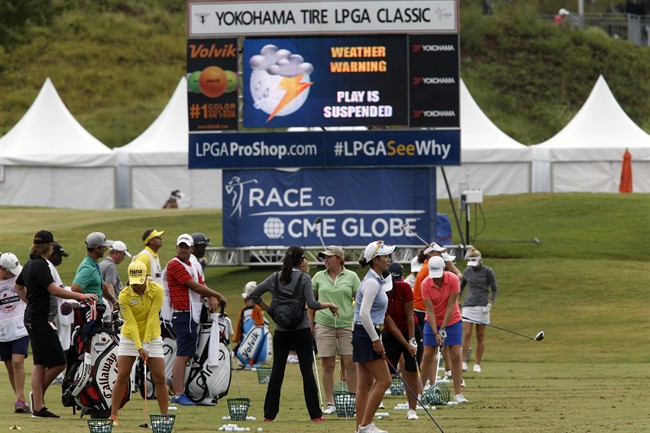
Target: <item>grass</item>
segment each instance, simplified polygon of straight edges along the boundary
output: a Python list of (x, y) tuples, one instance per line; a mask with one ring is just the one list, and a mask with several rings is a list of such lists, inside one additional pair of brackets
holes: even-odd
[[(631, 432), (649, 431), (650, 425), (650, 292), (650, 253), (646, 247), (650, 239), (650, 196), (646, 194), (529, 194), (525, 195), (486, 197), (482, 207), (484, 219), (472, 233), (481, 231), (474, 243), (482, 252), (486, 263), (496, 271), (500, 292), (492, 314), (493, 324), (532, 336), (544, 329), (547, 338), (539, 343), (489, 328), (488, 343), (482, 374), (467, 373), (469, 406), (439, 409), (432, 414), (446, 432)], [(131, 210), (85, 211), (56, 209), (0, 207), (0, 251), (13, 251), (24, 263), (33, 232), (48, 227), (71, 255), (59, 268), (64, 282), (69, 284), (84, 253), (83, 239), (90, 231), (101, 230), (111, 238), (125, 241), (133, 253), (139, 251), (139, 236), (148, 226), (166, 230), (161, 255), (164, 263), (173, 256), (173, 240), (182, 232), (204, 231), (218, 246), (221, 238), (221, 212), (214, 210)], [(262, 423), (265, 386), (258, 383), (254, 372), (238, 372), (242, 395), (253, 400), (249, 413), (259, 421), (238, 422), (240, 426), (272, 432), (315, 432), (354, 431), (354, 422), (332, 417), (324, 424), (308, 423), (302, 395), (302, 387), (297, 366), (289, 366), (283, 389), (279, 419), (272, 424)], [(85, 421), (72, 416), (58, 401), (58, 386), (47, 391), (48, 405), (64, 419), (57, 421), (36, 420), (11, 413), (13, 401), (6, 374), (0, 374), (0, 431), (16, 424), (29, 433), (58, 432), (62, 426), (69, 431), (88, 431)], [(229, 299), (228, 313), (234, 318), (241, 304), (240, 293), (246, 281), (264, 279), (273, 268), (207, 268), (208, 285), (222, 292)], [(224, 400), (214, 408), (179, 408), (175, 432), (212, 431), (229, 422), (220, 418), (229, 414)], [(402, 397), (387, 397), (385, 403), (390, 417), (377, 423), (392, 433), (437, 430), (422, 411), (417, 422), (407, 422), (403, 411), (392, 410)], [(134, 395), (120, 415), (125, 426), (113, 431), (136, 433), (143, 418), (141, 397)], [(228, 398), (239, 397), (234, 374)], [(448, 201), (438, 201), (439, 211), (450, 212)], [(541, 244), (502, 241), (528, 240), (539, 237)], [(155, 402), (149, 402), (149, 411), (157, 411)], [(127, 266), (120, 266), (123, 277)], [(28, 375), (32, 365), (27, 361)]]

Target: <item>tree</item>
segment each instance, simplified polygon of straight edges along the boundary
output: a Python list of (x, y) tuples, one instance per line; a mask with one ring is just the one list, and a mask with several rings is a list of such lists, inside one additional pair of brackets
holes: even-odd
[(52, 22), (53, 18), (64, 10), (66, 5), (66, 0), (2, 0), (0, 3), (0, 44), (5, 50), (10, 51), (27, 39), (30, 27), (48, 25)]

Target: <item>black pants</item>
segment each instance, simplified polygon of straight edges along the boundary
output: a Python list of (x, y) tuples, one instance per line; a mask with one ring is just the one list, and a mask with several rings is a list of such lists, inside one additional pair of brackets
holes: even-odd
[(283, 382), (288, 355), (291, 348), (295, 348), (299, 361), (299, 365), (303, 381), (303, 391), (307, 408), (311, 419), (322, 417), (322, 412), (319, 401), (318, 390), (312, 367), (314, 361), (312, 345), (312, 336), (309, 328), (299, 330), (291, 331), (275, 331), (273, 338), (273, 344), (274, 360), (264, 404), (264, 417), (268, 419), (275, 419), (278, 413), (281, 394), (281, 387)]

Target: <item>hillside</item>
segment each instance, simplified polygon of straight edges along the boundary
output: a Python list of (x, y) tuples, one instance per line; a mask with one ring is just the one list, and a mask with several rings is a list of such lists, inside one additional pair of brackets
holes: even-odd
[[(0, 50), (0, 134), (5, 134), (25, 114), (46, 78), (50, 77), (70, 111), (89, 132), (110, 147), (125, 145), (144, 131), (164, 108), (179, 80), (185, 73), (186, 13), (184, 0), (102, 0), (60, 0), (67, 8), (47, 26), (34, 28), (23, 38), (27, 41), (9, 52)], [(586, 99), (599, 74), (603, 74), (622, 107), (637, 124), (650, 132), (650, 47), (638, 48), (624, 41), (612, 39), (599, 30), (578, 31), (573, 29), (553, 27), (526, 8), (510, 8), (503, 15), (483, 16), (473, 2), (461, 2), (461, 74), (473, 96), (489, 117), (510, 136), (524, 143), (535, 144), (551, 137), (567, 123)]]

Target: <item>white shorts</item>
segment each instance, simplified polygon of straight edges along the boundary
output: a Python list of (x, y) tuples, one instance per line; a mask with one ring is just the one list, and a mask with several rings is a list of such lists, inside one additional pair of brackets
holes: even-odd
[[(127, 338), (120, 334), (120, 339), (118, 351), (118, 356), (124, 356), (139, 357), (140, 355), (132, 339)], [(162, 337), (158, 337), (150, 342), (149, 349), (149, 357), (154, 358), (164, 358), (163, 343)]]
[[(463, 307), (462, 310), (463, 322), (469, 323), (472, 321), (476, 321), (488, 324), (490, 323), (490, 314), (489, 309), (486, 313), (482, 310), (486, 307), (480, 306), (474, 306), (472, 307)], [(465, 320), (465, 318), (468, 319), (470, 320)]]

